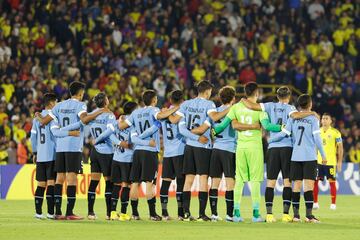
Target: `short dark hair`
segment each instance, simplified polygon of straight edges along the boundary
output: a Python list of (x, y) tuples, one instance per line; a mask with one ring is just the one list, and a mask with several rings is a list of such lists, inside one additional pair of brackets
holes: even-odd
[(127, 101), (129, 102), (125, 102), (123, 106), (123, 110), (125, 115), (130, 115), (136, 108), (138, 104), (137, 103), (132, 101)]
[(184, 96), (182, 91), (180, 90), (175, 90), (171, 92), (171, 97), (170, 97), (172, 101), (172, 102), (176, 104), (181, 102), (182, 101)]
[(56, 95), (53, 93), (46, 93), (45, 95), (44, 93), (43, 99), (44, 105), (47, 106), (52, 102), (55, 102), (57, 99)]
[(283, 86), (279, 88), (278, 88), (276, 92), (277, 93), (277, 97), (280, 99), (283, 99), (289, 97), (291, 95), (291, 91), (287, 86)]
[(142, 95), (142, 99), (145, 105), (145, 106), (149, 106), (151, 103), (153, 99), (153, 98), (157, 96), (156, 92), (153, 90), (145, 90)]
[(75, 81), (71, 83), (69, 87), (70, 95), (73, 96), (79, 93), (80, 90), (84, 90), (85, 88), (85, 84), (81, 82), (77, 81)]
[(311, 101), (311, 96), (307, 94), (303, 94), (299, 96), (297, 100), (297, 102), (300, 108), (304, 109), (308, 108)]
[(330, 116), (328, 117), (332, 118), (332, 115), (328, 112), (326, 112), (321, 115), (323, 116)]
[(221, 101), (223, 104), (227, 104), (231, 102), (235, 96), (236, 94), (236, 92), (234, 88), (230, 86), (226, 86), (222, 88), (221, 88), (219, 92), (219, 94)]
[(244, 87), (244, 91), (246, 96), (248, 97), (253, 96), (256, 91), (257, 89), (258, 91), (258, 87), (257, 83), (253, 82), (249, 82), (251, 83), (247, 83)]
[(213, 88), (213, 84), (212, 84), (208, 81), (206, 80), (204, 80), (200, 82), (197, 85), (198, 94), (199, 93), (204, 93), (204, 92)]
[(99, 108), (103, 108), (105, 106), (106, 102), (106, 97), (107, 97), (105, 93), (103, 92), (101, 92), (99, 93), (95, 96), (93, 100), (97, 107)]

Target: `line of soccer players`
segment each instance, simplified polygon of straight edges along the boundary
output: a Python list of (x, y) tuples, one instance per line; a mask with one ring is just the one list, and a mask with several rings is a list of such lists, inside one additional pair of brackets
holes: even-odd
[[(146, 186), (145, 195), (148, 203), (150, 219), (156, 221), (171, 219), (167, 209), (169, 187), (172, 180), (176, 179), (176, 198), (178, 205), (178, 219), (186, 221), (217, 221), (221, 219), (217, 211), (218, 190), (221, 178), (225, 176), (226, 188), (225, 199), (227, 212), (226, 221), (243, 222), (240, 209), (244, 183), (250, 182), (253, 214), (252, 222), (276, 222), (272, 210), (275, 183), (280, 170), (284, 181), (282, 222), (300, 221), (299, 207), (301, 186), (304, 181), (304, 196), (306, 208), (306, 222), (319, 222), (312, 213), (314, 183), (317, 177), (317, 149), (320, 153), (322, 164), (327, 162), (320, 135), (319, 122), (316, 113), (311, 111), (312, 104), (310, 95), (301, 95), (298, 99), (299, 111), (289, 103), (291, 95), (289, 88), (283, 86), (277, 90), (278, 102), (258, 104), (259, 90), (256, 83), (249, 83), (244, 88), (246, 98), (235, 104), (235, 89), (226, 85), (218, 92), (222, 104), (218, 109), (210, 99), (213, 87), (208, 81), (202, 81), (197, 86), (198, 94), (196, 98), (184, 101), (183, 93), (179, 90), (173, 91), (170, 97), (171, 107), (160, 110), (157, 106), (157, 93), (151, 89), (143, 92), (141, 106), (134, 102), (128, 102), (123, 106), (124, 114), (117, 121), (114, 115), (108, 108), (109, 100), (104, 93), (100, 93), (93, 98), (97, 108), (91, 113), (87, 113), (86, 105), (82, 101), (85, 85), (79, 82), (73, 82), (69, 87), (71, 98), (56, 104), (56, 97), (49, 93), (44, 96), (45, 109), (34, 118), (31, 136), (37, 167), (36, 177), (38, 184), (35, 195), (36, 218), (45, 218), (42, 214), (42, 202), (47, 185), (48, 218), (76, 220), (84, 219), (73, 213), (76, 197), (76, 175), (82, 171), (81, 156), (84, 139), (84, 127), (88, 125), (94, 146), (90, 153), (91, 167), (91, 179), (88, 191), (88, 219), (93, 220), (97, 218), (94, 209), (96, 190), (102, 174), (105, 180), (106, 219), (126, 221), (132, 219), (139, 220), (138, 203), (140, 183), (144, 182)], [(259, 211), (261, 195), (260, 186), (264, 176), (264, 159), (262, 147), (262, 128), (270, 132), (267, 167), (267, 185), (265, 193), (266, 211), (266, 219), (262, 218)], [(161, 133), (163, 141), (163, 169), (160, 193), (162, 216), (156, 214), (156, 199), (154, 188), (157, 178), (158, 160)], [(199, 216), (196, 220), (190, 212), (191, 189), (196, 175), (199, 175)], [(61, 210), (63, 185), (66, 181), (67, 208), (65, 216)], [(205, 214), (208, 198), (211, 206), (211, 218)], [(129, 201), (131, 202), (132, 216), (126, 214)], [(121, 203), (121, 213), (116, 212), (119, 195)], [(295, 217), (290, 217), (289, 212), (292, 203)], [(337, 134), (334, 141), (341, 144), (341, 136)], [(322, 168), (323, 175), (333, 170)], [(211, 176), (211, 187), (208, 191), (208, 180)]]

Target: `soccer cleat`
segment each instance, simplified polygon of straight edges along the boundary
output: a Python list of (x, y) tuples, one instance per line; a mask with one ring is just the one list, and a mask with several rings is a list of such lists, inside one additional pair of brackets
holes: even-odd
[(211, 220), (208, 216), (204, 215), (200, 216), (199, 216), (196, 221), (199, 222), (204, 222), (211, 221)]
[(190, 222), (191, 221), (195, 221), (195, 218), (194, 217), (189, 214), (191, 213), (185, 213), (184, 216), (183, 221)]
[(133, 220), (137, 221), (141, 220), (140, 216), (136, 215), (132, 215), (131, 220)]
[(315, 216), (311, 215), (310, 216), (306, 216), (305, 221), (307, 223), (320, 223), (320, 222)]
[(233, 222), (238, 222), (236, 223), (240, 222), (244, 222), (244, 219), (240, 216), (233, 216)]
[(151, 215), (149, 219), (152, 221), (161, 221), (162, 219), (162, 217), (156, 214), (157, 215), (152, 216)]
[(253, 223), (261, 223), (266, 221), (260, 216), (256, 217), (253, 217), (252, 220)]
[(84, 218), (80, 216), (74, 214), (66, 216), (66, 220), (83, 220)]
[(182, 216), (178, 216), (177, 220), (178, 218), (178, 221), (184, 221), (184, 217)]
[(119, 216), (119, 221), (130, 221), (131, 219), (131, 217), (127, 214), (123, 214), (122, 212)]
[(55, 219), (55, 215), (51, 214), (48, 213), (46, 216), (47, 219), (54, 220)]
[(301, 221), (300, 216), (294, 216), (292, 220), (292, 222), (296, 223), (300, 223)]
[(331, 204), (330, 206), (330, 210), (336, 210), (336, 204)]
[(162, 220), (165, 221), (169, 221), (173, 220), (172, 217), (171, 218), (168, 214), (167, 216), (162, 216)]
[(287, 223), (288, 223), (293, 221), (293, 217), (292, 219), (291, 216), (288, 214), (283, 214), (282, 221), (282, 222)]
[(110, 220), (119, 220), (119, 214), (115, 211), (111, 211), (110, 216)]
[(40, 220), (44, 220), (47, 218), (41, 214), (35, 214), (34, 218), (35, 216), (35, 218)]
[(275, 223), (276, 221), (276, 220), (273, 214), (267, 214), (266, 216), (266, 220), (264, 220), (268, 223)]
[(110, 216), (106, 216), (105, 219), (106, 221), (110, 220)]
[(211, 218), (212, 223), (213, 222), (222, 221), (223, 219), (217, 215), (212, 215)]
[(228, 222), (233, 222), (233, 217), (231, 217), (228, 215), (226, 215), (225, 221)]
[(89, 213), (87, 217), (89, 221), (90, 220), (96, 220), (97, 218), (96, 214), (94, 213)]
[(313, 205), (313, 209), (319, 209), (320, 207), (318, 202), (314, 202)]
[(58, 220), (66, 220), (66, 217), (63, 215), (55, 215), (55, 218), (53, 219)]

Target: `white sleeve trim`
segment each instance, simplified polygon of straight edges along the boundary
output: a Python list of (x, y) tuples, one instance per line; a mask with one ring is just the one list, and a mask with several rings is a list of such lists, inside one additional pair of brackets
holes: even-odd
[(185, 123), (186, 122), (182, 121), (178, 124), (181, 125), (185, 125)]
[(48, 113), (50, 117), (51, 116), (52, 119), (54, 120), (58, 119), (56, 117), (52, 112), (53, 111), (49, 111)]
[(260, 106), (263, 112), (264, 111), (265, 113), (265, 105), (262, 103), (260, 103)]
[(205, 124), (210, 127), (211, 127), (211, 123), (207, 120), (205, 120), (204, 124)]
[(139, 135), (135, 132), (133, 133), (131, 133), (131, 137)]
[(107, 128), (112, 129), (110, 130), (115, 131), (115, 129), (113, 125), (114, 124), (107, 124)]
[(294, 110), (290, 112), (289, 111), (288, 117), (291, 117), (292, 114), (297, 112), (298, 111)]
[(312, 132), (313, 135), (321, 133), (320, 132), (320, 130), (317, 130)]
[(82, 113), (86, 113), (88, 111), (83, 110), (78, 113), (78, 117), (80, 117)]
[(182, 117), (186, 117), (185, 116), (182, 112), (178, 111), (176, 111), (176, 114)]
[(210, 109), (207, 111), (207, 115), (208, 115), (213, 112), (216, 112), (216, 109)]
[(291, 132), (287, 131), (289, 130), (283, 129), (282, 128), (282, 132), (283, 132), (289, 136), (291, 135)]
[(52, 128), (50, 129), (56, 129), (54, 128), (59, 129), (60, 129), (60, 127), (56, 125), (54, 125), (50, 127)]
[(132, 123), (127, 119), (125, 119), (125, 122), (129, 125), (127, 126), (132, 126)]
[(160, 112), (159, 111), (155, 113), (154, 116), (154, 117), (157, 121), (159, 119), (157, 117)]
[(38, 131), (32, 130), (31, 129), (31, 133), (36, 134), (37, 132)]

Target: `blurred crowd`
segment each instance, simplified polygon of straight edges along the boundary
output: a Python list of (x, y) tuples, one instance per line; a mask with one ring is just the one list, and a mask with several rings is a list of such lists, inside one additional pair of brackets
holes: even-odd
[(94, 107), (91, 100), (99, 91), (104, 91), (110, 96), (112, 109), (117, 116), (121, 114), (123, 102), (130, 100), (138, 100), (143, 89), (152, 88), (157, 91), (160, 104), (167, 106), (167, 94), (174, 89), (183, 89), (189, 99), (195, 95), (194, 84), (203, 79), (210, 80), (217, 88), (227, 84), (235, 86), (241, 92), (239, 85), (252, 81), (262, 84), (290, 84), (302, 92), (311, 94), (314, 99), (314, 109), (320, 113), (329, 111), (334, 117), (334, 125), (342, 131), (347, 161), (360, 162), (360, 32), (360, 0), (221, 0), (104, 0), (100, 1), (82, 0), (41, 0), (37, 1), (3, 0), (0, 5), (0, 162), (23, 164), (28, 162), (32, 151), (28, 139), (34, 113), (40, 109), (43, 94), (50, 91), (55, 92), (59, 100), (68, 98), (67, 85), (76, 79), (87, 84), (86, 99), (90, 110)]

